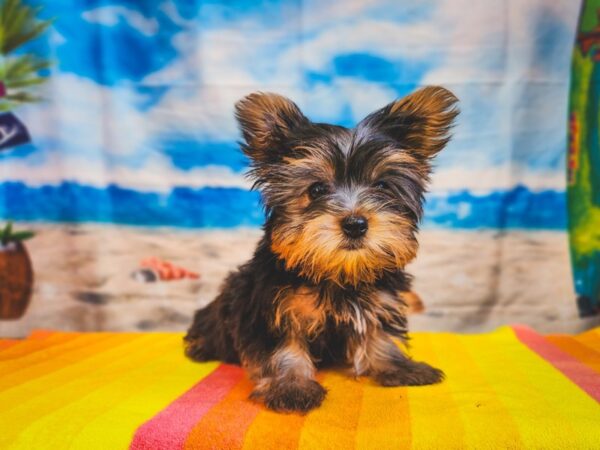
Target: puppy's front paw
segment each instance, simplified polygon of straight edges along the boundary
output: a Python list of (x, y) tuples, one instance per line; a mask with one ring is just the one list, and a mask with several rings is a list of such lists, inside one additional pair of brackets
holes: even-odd
[(270, 409), (281, 412), (296, 412), (305, 413), (321, 405), (326, 395), (326, 390), (317, 382), (313, 380), (290, 380), (285, 378), (271, 384), (264, 395), (264, 401), (266, 406)]
[(425, 363), (409, 360), (402, 364), (388, 370), (378, 372), (374, 374), (375, 381), (384, 386), (415, 386), (435, 384), (441, 382), (444, 377), (444, 373), (439, 369), (433, 367)]

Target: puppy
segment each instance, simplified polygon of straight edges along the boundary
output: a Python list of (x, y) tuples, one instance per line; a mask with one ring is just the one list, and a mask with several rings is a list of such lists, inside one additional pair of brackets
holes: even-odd
[(407, 335), (406, 307), (401, 296), (410, 291), (410, 277), (403, 269), (415, 256), (418, 245), (415, 236), (422, 213), (423, 197), (431, 169), (431, 160), (448, 142), (450, 129), (458, 113), (456, 96), (442, 87), (426, 87), (388, 105), (366, 117), (353, 129), (311, 122), (291, 100), (269, 93), (253, 93), (236, 103), (236, 114), (245, 142), (240, 145), (251, 161), (250, 175), (260, 191), (266, 212), (264, 233), (251, 260), (229, 275), (216, 299), (206, 307), (196, 312), (193, 323), (185, 338), (187, 356), (196, 361), (217, 360), (242, 365), (256, 385), (251, 396), (273, 410), (306, 412), (320, 405), (327, 392), (315, 379), (315, 368), (327, 365), (350, 366), (357, 376), (367, 375), (383, 386), (411, 386), (438, 383), (444, 378), (442, 371), (408, 357), (394, 340), (406, 341)]

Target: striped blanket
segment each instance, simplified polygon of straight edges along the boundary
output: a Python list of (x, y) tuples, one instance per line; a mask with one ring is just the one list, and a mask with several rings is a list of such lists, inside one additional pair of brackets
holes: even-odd
[(504, 327), (488, 334), (468, 335), (437, 333), (414, 333), (411, 353), (445, 370), (447, 381), (435, 386), (402, 388), (382, 388), (365, 379), (356, 380), (335, 371), (319, 372), (319, 379), (330, 391), (322, 407), (304, 416), (271, 412), (247, 399), (252, 385), (239, 367), (216, 363), (194, 364), (182, 356), (181, 333), (90, 333), (36, 332), (24, 341), (0, 340), (0, 448), (5, 449), (186, 449), (223, 448), (288, 449), (363, 448), (367, 449), (406, 448), (456, 449), (541, 448), (600, 448), (600, 328), (577, 336), (556, 335), (542, 336), (525, 327)]

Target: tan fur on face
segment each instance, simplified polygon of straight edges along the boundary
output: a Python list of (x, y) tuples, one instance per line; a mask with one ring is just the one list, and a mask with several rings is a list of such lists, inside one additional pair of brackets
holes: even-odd
[(323, 279), (329, 279), (339, 283), (357, 285), (360, 281), (371, 283), (386, 269), (391, 270), (404, 267), (416, 255), (417, 245), (413, 235), (412, 224), (401, 216), (386, 212), (379, 212), (375, 214), (365, 214), (369, 222), (369, 230), (365, 239), (363, 248), (352, 250), (343, 249), (345, 239), (340, 228), (340, 218), (332, 214), (325, 214), (303, 223), (301, 215), (298, 221), (284, 225), (273, 232), (272, 251), (284, 258), (287, 269), (297, 269), (301, 274), (318, 282)]

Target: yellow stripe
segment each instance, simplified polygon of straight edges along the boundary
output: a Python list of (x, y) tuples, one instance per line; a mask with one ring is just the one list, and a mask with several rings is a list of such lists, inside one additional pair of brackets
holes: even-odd
[(313, 411), (307, 415), (300, 437), (299, 449), (352, 449), (355, 445), (355, 436), (363, 390), (363, 384), (346, 374), (337, 371), (325, 372), (323, 384), (329, 392), (321, 407)]
[[(598, 426), (600, 422), (600, 406), (547, 362), (524, 346), (517, 338), (511, 328), (505, 327), (487, 335), (463, 336), (458, 338), (477, 363), (483, 376), (489, 383), (511, 415), (520, 433), (522, 442), (525, 448), (598, 448), (600, 441)], [(494, 418), (490, 416), (490, 428), (495, 426)]]
[(181, 347), (181, 336), (162, 337), (145, 359), (135, 361), (135, 368), (124, 367), (118, 368), (119, 376), (57, 411), (51, 415), (45, 417), (28, 428), (27, 435), (30, 439), (21, 439), (19, 448), (40, 448), (35, 445), (44, 434), (59, 429), (69, 433), (69, 448), (85, 450), (124, 449), (128, 447), (138, 426), (150, 419), (217, 367), (218, 363), (195, 364), (185, 359)]
[(356, 437), (356, 448), (361, 449), (405, 449), (410, 448), (411, 440), (410, 420), (407, 388), (401, 387), (392, 388), (379, 386), (370, 382), (364, 386), (362, 405)]
[[(125, 371), (134, 369), (147, 360), (155, 357), (166, 351), (171, 351), (175, 344), (174, 339), (180, 340), (182, 338), (160, 334), (131, 336), (114, 334), (110, 336), (123, 343), (114, 349), (110, 347), (114, 342), (104, 342), (111, 349), (101, 352), (95, 356), (54, 371), (6, 390), (0, 394), (0, 403), (3, 407), (0, 423), (3, 432), (0, 436), (0, 444), (12, 442), (20, 435), (24, 438), (30, 437), (45, 443), (57, 439), (63, 441), (68, 438), (67, 428), (79, 422), (76, 415), (57, 428), (51, 427), (38, 433), (29, 431), (36, 421), (52, 415), (66, 406), (76, 402), (93, 391), (122, 376)], [(93, 404), (91, 409), (81, 409), (81, 420), (88, 414), (94, 414)], [(36, 448), (29, 445), (21, 447), (16, 443), (16, 448)], [(56, 433), (56, 429), (62, 429), (61, 433)], [(109, 403), (109, 397), (102, 400)]]
[[(455, 334), (440, 334), (433, 335), (431, 341), (441, 367), (447, 373), (445, 382), (454, 400), (460, 407), (457, 411), (461, 418), (465, 433), (464, 440), (466, 448), (483, 449), (518, 448), (522, 447), (519, 431), (510, 413), (499, 399), (497, 394), (493, 388), (482, 375), (479, 365), (480, 361), (474, 358), (465, 350), (465, 346)], [(481, 336), (477, 339), (486, 339)]]
[[(460, 407), (452, 396), (451, 386), (445, 382), (429, 386), (411, 387), (407, 388), (408, 393), (411, 422), (412, 447), (416, 449), (465, 449), (465, 438), (464, 427), (459, 414)], [(444, 370), (444, 366), (440, 367), (438, 359), (432, 345), (432, 339), (436, 339), (434, 335), (418, 333), (412, 336), (411, 345), (411, 353), (415, 360), (423, 361)]]

